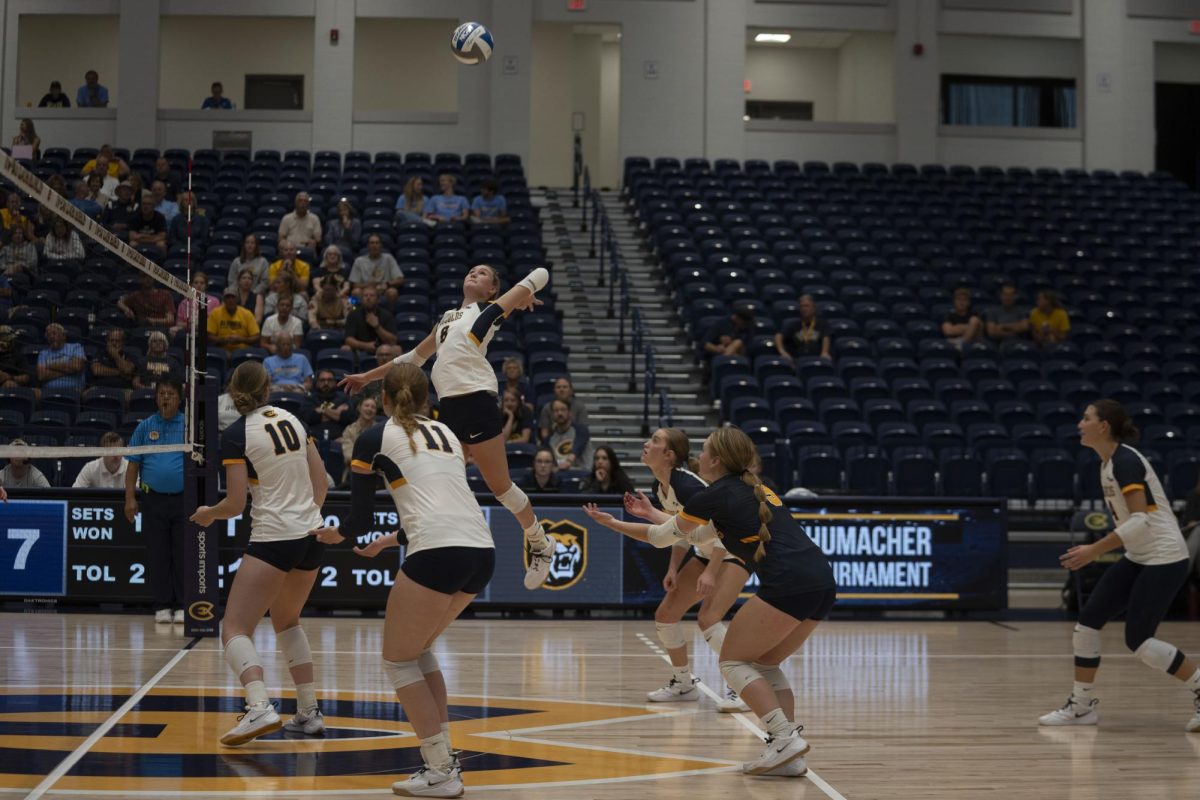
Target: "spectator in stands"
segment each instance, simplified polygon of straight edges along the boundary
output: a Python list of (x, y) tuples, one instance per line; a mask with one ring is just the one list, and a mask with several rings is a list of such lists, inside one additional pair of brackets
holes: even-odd
[(85, 83), (77, 89), (76, 103), (77, 107), (106, 108), (109, 102), (108, 88), (99, 83), (98, 74), (95, 70), (88, 70), (85, 74)]
[(1067, 313), (1059, 301), (1056, 293), (1051, 290), (1045, 289), (1038, 292), (1036, 307), (1030, 312), (1029, 319), (1033, 338), (1040, 345), (1044, 346), (1064, 341), (1069, 334), (1070, 322)]
[(781, 331), (775, 334), (774, 340), (775, 348), (779, 355), (795, 365), (795, 360), (800, 357), (817, 356), (831, 361), (831, 339), (818, 315), (815, 301), (812, 295), (805, 294), (799, 297), (799, 316), (785, 322)]
[(227, 285), (235, 285), (239, 280), (239, 276), (244, 269), (250, 269), (253, 280), (250, 290), (254, 293), (261, 295), (266, 293), (269, 283), (270, 263), (261, 255), (258, 237), (253, 233), (248, 233), (244, 238), (240, 253), (231, 263), (226, 281)]
[(961, 349), (964, 343), (977, 341), (982, 338), (983, 322), (979, 315), (972, 309), (970, 288), (960, 287), (953, 292), (953, 307), (945, 316), (942, 326), (943, 335), (956, 347)]
[(502, 365), (503, 379), (501, 390), (511, 390), (516, 391), (522, 403), (532, 411), (531, 395), (532, 391), (529, 380), (525, 377), (521, 359), (516, 357), (509, 357), (504, 360)]
[[(0, 319), (7, 318), (12, 307), (13, 288), (12, 283), (4, 271), (0, 266)], [(3, 251), (0, 251), (1, 258)]]
[(155, 202), (155, 210), (162, 215), (168, 224), (178, 216), (180, 212), (180, 208), (177, 202), (169, 199), (167, 193), (167, 185), (162, 181), (156, 180), (151, 183), (151, 194)]
[(536, 451), (532, 468), (526, 478), (520, 482), (520, 487), (524, 490), (534, 493), (557, 493), (561, 491), (561, 483), (557, 475), (557, 468), (554, 452), (548, 447), (542, 446)]
[(634, 491), (632, 483), (621, 466), (615, 452), (610, 446), (603, 445), (596, 448), (592, 461), (591, 474), (581, 482), (580, 491), (586, 493), (623, 495)]
[(144, 182), (141, 175), (135, 172), (131, 172), (121, 177), (121, 180), (127, 180), (133, 188), (133, 196), (135, 200), (140, 203), (141, 197), (146, 193)]
[(78, 234), (73, 230), (69, 230), (66, 221), (56, 216), (51, 225), (51, 229), (44, 241), (42, 255), (45, 260), (57, 263), (72, 261), (82, 262), (85, 257), (84, 247)]
[[(220, 297), (207, 292), (208, 286), (207, 274), (203, 271), (196, 271), (192, 277), (191, 286), (205, 295), (207, 302), (207, 313), (211, 314), (221, 302)], [(171, 336), (176, 335), (179, 331), (188, 328), (191, 316), (191, 302), (185, 298), (180, 301), (176, 309), (175, 317), (177, 322), (171, 326), (170, 331)]]
[(287, 271), (282, 271), (274, 279), (271, 284), (271, 290), (264, 299), (263, 312), (267, 317), (277, 313), (279, 301), (286, 297), (293, 299), (293, 308), (299, 307), (303, 309), (308, 307), (308, 298), (306, 293), (302, 291), (295, 275)]
[(393, 221), (394, 226), (409, 222), (420, 222), (425, 221), (425, 206), (426, 200), (423, 190), (423, 181), (418, 175), (408, 179), (401, 195), (397, 200), (395, 207), (396, 211)]
[(277, 352), (276, 338), (278, 334), (286, 334), (291, 337), (293, 347), (301, 346), (304, 334), (302, 322), (298, 315), (293, 314), (294, 295), (286, 295), (278, 297), (276, 313), (269, 316), (263, 322), (261, 333), (261, 346), (273, 353)]
[(64, 198), (69, 199), (69, 191), (64, 177), (58, 173), (54, 173), (47, 179), (46, 183), (55, 193)]
[(1017, 290), (1015, 285), (1007, 283), (1001, 287), (999, 295), (999, 305), (987, 312), (986, 328), (987, 336), (991, 339), (1004, 351), (1005, 346), (1028, 336), (1030, 330), (1029, 311), (1025, 308), (1017, 305)]
[(503, 431), (506, 443), (530, 443), (532, 439), (532, 415), (524, 402), (519, 390), (510, 388), (503, 391), (501, 399), (501, 410), (504, 421)]
[(345, 415), (349, 414), (349, 397), (337, 389), (337, 378), (331, 369), (321, 369), (317, 374), (314, 388), (308, 397), (306, 421), (310, 426), (334, 426), (340, 435), (341, 427), (345, 420)]
[(182, 175), (171, 167), (170, 163), (166, 157), (160, 156), (156, 159), (154, 171), (150, 178), (150, 182), (161, 181), (166, 186), (165, 197), (176, 197), (183, 188)]
[(373, 286), (389, 307), (394, 304), (404, 281), (404, 276), (393, 256), (383, 250), (382, 238), (378, 233), (371, 233), (367, 239), (367, 253), (356, 258), (350, 272), (351, 295), (360, 296), (365, 286)]
[(509, 221), (506, 199), (503, 195), (498, 194), (498, 186), (495, 180), (487, 179), (480, 184), (480, 195), (475, 197), (471, 203), (471, 222), (476, 225), (506, 225)]
[(0, 388), (15, 388), (28, 386), (31, 379), (31, 373), (27, 358), (16, 345), (16, 338), (12, 328), (7, 325), (0, 325)]
[(279, 259), (271, 263), (268, 269), (267, 275), (268, 285), (282, 271), (290, 272), (298, 279), (299, 291), (307, 291), (312, 266), (297, 256), (298, 248), (296, 244), (289, 240), (280, 237), (278, 244)]
[(441, 193), (427, 199), (424, 205), (424, 217), (437, 223), (462, 223), (468, 218), (470, 207), (467, 199), (461, 195), (455, 193), (456, 178), (452, 175), (442, 174), (438, 179)]
[(344, 329), (350, 308), (348, 300), (339, 293), (339, 283), (336, 276), (327, 275), (320, 279), (319, 288), (309, 307), (308, 317), (310, 329), (335, 330), (340, 330)]
[(156, 210), (156, 202), (153, 196), (144, 194), (141, 199), (139, 213), (129, 221), (129, 244), (138, 247), (151, 247), (164, 254), (166, 250), (166, 233), (167, 225), (165, 217)]
[(565, 400), (555, 399), (550, 403), (552, 423), (550, 434), (545, 441), (554, 453), (559, 469), (579, 469), (590, 463), (592, 454), (586, 426), (572, 420), (571, 407)]
[[(357, 416), (353, 422), (346, 426), (339, 440), (342, 446), (343, 454), (352, 454), (354, 443), (360, 434), (376, 425), (378, 409), (378, 403), (374, 396), (366, 395), (359, 399), (357, 409)], [(349, 460), (347, 455), (346, 468), (341, 478), (341, 483), (345, 482), (349, 474)]]
[(36, 248), (29, 240), (25, 226), (17, 225), (12, 230), (11, 237), (0, 253), (0, 266), (5, 276), (12, 278), (18, 275), (24, 275), (26, 280), (32, 281), (38, 275), (38, 256)]
[[(571, 379), (563, 375), (554, 381), (554, 399), (563, 401), (569, 407), (571, 422), (586, 425), (588, 421), (587, 409), (583, 400), (575, 396)], [(549, 402), (543, 406), (539, 415), (538, 424), (540, 440), (544, 441), (549, 438), (553, 425), (552, 410)]]
[(211, 95), (203, 100), (200, 110), (234, 110), (234, 105), (231, 100), (223, 96), (223, 86), (221, 82), (213, 82), (210, 88)]
[(140, 326), (170, 327), (175, 321), (175, 305), (169, 292), (156, 284), (149, 274), (141, 273), (139, 277), (139, 289), (123, 297), (117, 302), (117, 306), (127, 318), (133, 320)]
[(297, 247), (307, 247), (314, 251), (318, 249), (322, 236), (322, 228), (320, 220), (309, 211), (311, 203), (308, 193), (301, 191), (296, 194), (294, 202), (294, 211), (285, 214), (280, 223), (278, 230), (278, 238), (281, 251), (285, 240), (290, 242)]
[(360, 304), (348, 314), (345, 327), (346, 339), (342, 349), (355, 351), (357, 353), (374, 353), (380, 344), (393, 344), (397, 343), (395, 320), (391, 313), (379, 306), (377, 289), (369, 285), (362, 290)]
[(116, 196), (106, 211), (101, 222), (110, 230), (122, 238), (127, 238), (130, 221), (140, 213), (140, 203), (134, 199), (132, 184), (128, 180), (119, 182), (115, 190)]
[(5, 201), (4, 209), (0, 209), (0, 223), (3, 227), (4, 236), (10, 236), (14, 229), (19, 228), (25, 232), (27, 240), (33, 238), (33, 229), (32, 222), (23, 214), (21, 196), (14, 191), (9, 193)]
[(93, 220), (100, 221), (104, 210), (102, 205), (94, 199), (86, 178), (75, 181), (73, 188), (73, 196), (70, 203)]
[(18, 133), (13, 138), (11, 143), (14, 148), (20, 146), (28, 146), (32, 148), (32, 160), (40, 160), (41, 156), (41, 142), (40, 138), (37, 134), (33, 120), (28, 118), (24, 118), (20, 120)]
[(227, 380), (222, 394), (218, 396), (218, 402), (217, 407), (219, 432), (222, 432), (241, 417), (241, 413), (237, 409), (230, 393)]
[(327, 277), (334, 278), (339, 295), (348, 296), (350, 291), (350, 286), (347, 274), (347, 270), (341, 249), (335, 245), (330, 245), (325, 248), (320, 266), (320, 271), (312, 277), (312, 284), (316, 286)]
[(97, 386), (129, 390), (134, 387), (133, 380), (138, 368), (134, 355), (126, 348), (126, 332), (123, 328), (115, 327), (108, 330), (105, 339), (105, 349), (99, 352), (92, 363), (92, 385)]
[[(168, 231), (168, 245), (183, 245), (187, 243), (189, 236), (189, 225), (193, 252), (201, 251), (207, 247), (210, 230), (210, 222), (203, 209), (194, 206), (194, 194), (185, 191), (178, 195), (178, 203), (179, 213), (169, 222)], [(189, 221), (189, 209), (193, 210)]]
[(60, 82), (55, 80), (50, 83), (49, 90), (40, 100), (38, 106), (41, 108), (70, 108), (71, 104), (69, 96), (64, 93)]
[(221, 305), (209, 315), (207, 327), (210, 346), (223, 347), (228, 353), (247, 347), (258, 346), (260, 330), (254, 315), (239, 303), (238, 289), (229, 285), (224, 291)]
[(347, 198), (342, 198), (337, 202), (336, 212), (332, 219), (327, 224), (324, 241), (327, 246), (334, 245), (347, 248), (352, 252), (356, 252), (360, 249), (362, 236), (362, 223), (357, 217), (354, 207)]
[[(378, 345), (374, 354), (377, 366), (387, 365), (404, 352), (403, 348), (397, 344), (385, 344)], [(371, 381), (362, 388), (361, 393), (375, 398), (382, 408), (383, 380)], [(472, 463), (468, 456), (467, 464)]]
[(248, 268), (242, 270), (237, 279), (235, 286), (239, 305), (249, 311), (258, 323), (264, 316), (265, 302), (263, 296), (255, 293), (252, 289), (254, 278), (252, 271)]
[(137, 372), (134, 377), (134, 389), (155, 389), (159, 382), (167, 378), (182, 382), (183, 376), (183, 367), (168, 351), (168, 341), (165, 333), (161, 331), (152, 331), (148, 336), (148, 352), (138, 363)]
[[(26, 458), (14, 457), (9, 459), (9, 464), (0, 473), (0, 485), (7, 489), (31, 489), (50, 488), (50, 484), (43, 473)], [(9, 442), (10, 446), (28, 446), (27, 442), (20, 438), (16, 438)]]
[(86, 179), (86, 183), (88, 190), (88, 198), (101, 207), (101, 215), (97, 219), (102, 220), (103, 214), (108, 208), (112, 200), (119, 182), (114, 178), (103, 176), (97, 171), (93, 171)]
[(102, 173), (115, 178), (122, 179), (131, 175), (131, 171), (127, 163), (116, 155), (111, 145), (103, 144), (99, 150), (97, 156), (85, 163), (80, 172), (82, 177), (97, 169)]
[(752, 311), (747, 308), (737, 308), (729, 317), (720, 319), (709, 328), (704, 345), (704, 350), (707, 362), (717, 355), (744, 355), (748, 341), (754, 332), (754, 316)]
[(86, 384), (87, 362), (83, 348), (79, 343), (67, 343), (65, 329), (59, 323), (50, 323), (45, 330), (47, 347), (40, 352), (37, 359), (37, 378), (42, 390), (82, 390)]
[[(86, 463), (80, 471), (73, 484), (73, 488), (124, 489), (127, 463), (122, 456), (102, 456)], [(112, 448), (124, 446), (124, 440), (119, 432), (109, 431), (102, 435), (99, 441), (99, 446)]]
[(313, 371), (307, 357), (300, 353), (295, 352), (293, 339), (286, 331), (278, 331), (269, 348), (274, 353), (263, 360), (263, 365), (269, 376), (274, 389), (291, 392), (306, 393), (312, 389), (313, 379)]

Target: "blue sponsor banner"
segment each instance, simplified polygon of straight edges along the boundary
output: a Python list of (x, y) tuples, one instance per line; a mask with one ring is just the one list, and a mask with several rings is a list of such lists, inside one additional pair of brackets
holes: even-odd
[(10, 500), (6, 503), (0, 503), (0, 594), (27, 596), (62, 596), (66, 594), (67, 558), (67, 502), (60, 500)]

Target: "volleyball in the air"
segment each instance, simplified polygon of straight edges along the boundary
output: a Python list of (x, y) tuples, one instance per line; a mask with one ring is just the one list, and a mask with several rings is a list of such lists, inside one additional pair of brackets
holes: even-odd
[(466, 22), (455, 29), (451, 39), (451, 50), (455, 58), (463, 64), (472, 65), (484, 62), (490, 58), (494, 46), (492, 34), (486, 27), (477, 22)]

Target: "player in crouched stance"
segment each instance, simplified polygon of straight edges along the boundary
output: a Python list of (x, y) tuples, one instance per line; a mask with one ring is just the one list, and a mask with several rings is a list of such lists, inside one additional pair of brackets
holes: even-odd
[(830, 611), (837, 594), (831, 567), (819, 548), (798, 525), (782, 502), (751, 472), (757, 453), (749, 436), (735, 428), (719, 428), (707, 438), (699, 457), (700, 475), (710, 484), (684, 503), (683, 510), (663, 523), (652, 525), (619, 521), (591, 504), (583, 508), (593, 520), (623, 534), (659, 547), (670, 547), (680, 540), (702, 545), (701, 539), (720, 535), (727, 552), (739, 558), (760, 577), (760, 591), (740, 608), (728, 627), (719, 658), (725, 682), (758, 714), (768, 734), (762, 756), (743, 765), (744, 773), (759, 775), (802, 775), (807, 771), (802, 757), (811, 749), (794, 720), (794, 695), (780, 664), (798, 649)]
[[(467, 482), (462, 444), (448, 426), (424, 416), (428, 405), (428, 381), (419, 366), (407, 363), (390, 366), (384, 378), (383, 403), (390, 420), (361, 434), (355, 443), (351, 466), (352, 513), (340, 526), (311, 531), (321, 542), (334, 543), (363, 535), (373, 529), (376, 474), (382, 476), (398, 510), (407, 541), (406, 557), (387, 600), (383, 651), (384, 669), (419, 740), (424, 767), (408, 779), (392, 785), (396, 795), (419, 797), (459, 797), (464, 791), (461, 768), (451, 750), (446, 682), (432, 648), (434, 641), (490, 581), (495, 563), (494, 546), (489, 527)], [(399, 542), (396, 534), (387, 535), (357, 552), (370, 556)]]
[[(200, 506), (190, 520), (203, 527), (241, 515), (246, 505), (247, 484), (253, 500), (250, 540), (231, 588), (221, 628), (226, 661), (245, 689), (247, 711), (219, 741), (225, 746), (239, 746), (282, 727), (293, 733), (316, 735), (324, 732), (324, 721), (317, 703), (311, 650), (299, 618), (317, 576), (324, 547), (307, 533), (323, 520), (320, 509), (328, 490), (324, 466), (315, 444), (300, 421), (288, 411), (267, 404), (271, 386), (268, 374), (259, 362), (247, 361), (235, 368), (228, 388), (241, 417), (221, 434), (222, 461), (226, 469), (227, 497), (215, 506)], [(283, 724), (266, 691), (262, 662), (250, 637), (268, 609), (278, 644), (286, 659), (297, 691), (297, 714)]]
[(1169, 501), (1154, 470), (1144, 456), (1126, 443), (1136, 440), (1138, 433), (1124, 408), (1118, 402), (1104, 398), (1088, 406), (1078, 426), (1082, 445), (1094, 449), (1101, 458), (1101, 482), (1106, 502), (1116, 522), (1115, 530), (1097, 542), (1072, 547), (1059, 560), (1072, 571), (1082, 568), (1103, 554), (1123, 546), (1126, 555), (1107, 569), (1080, 612), (1074, 631), (1075, 680), (1071, 695), (1063, 706), (1038, 718), (1040, 726), (1095, 725), (1099, 722), (1098, 701), (1093, 694), (1095, 677), (1100, 661), (1101, 628), (1109, 621), (1125, 610), (1125, 644), (1141, 661), (1182, 681), (1194, 694), (1195, 713), (1185, 727), (1188, 732), (1200, 732), (1200, 668), (1177, 647), (1153, 636), (1187, 577), (1190, 556)]

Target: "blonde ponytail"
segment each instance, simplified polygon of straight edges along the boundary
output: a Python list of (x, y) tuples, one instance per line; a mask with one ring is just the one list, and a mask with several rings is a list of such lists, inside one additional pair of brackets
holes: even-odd
[(270, 393), (270, 377), (259, 361), (245, 361), (234, 370), (230, 379), (228, 390), (235, 407), (239, 414), (245, 416), (266, 403)]
[(411, 363), (393, 364), (384, 378), (384, 394), (392, 404), (392, 418), (407, 434), (411, 448), (415, 450), (414, 434), (419, 424), (415, 416), (425, 408), (428, 398), (428, 381), (422, 369)]
[(766, 545), (771, 539), (768, 525), (773, 517), (772, 513), (767, 503), (765, 488), (756, 475), (746, 470), (741, 477), (742, 481), (747, 485), (753, 488), (755, 497), (758, 502), (758, 516), (760, 523), (760, 527), (757, 533), (759, 543), (754, 555), (755, 562), (760, 562), (766, 557)]
[(758, 504), (758, 517), (760, 526), (756, 534), (759, 543), (754, 555), (755, 562), (761, 562), (766, 556), (766, 544), (772, 539), (768, 526), (773, 518), (772, 512), (768, 505), (766, 489), (751, 469), (758, 458), (757, 450), (752, 440), (742, 430), (731, 427), (722, 427), (714, 431), (709, 438), (709, 448), (714, 458), (721, 463), (728, 472), (740, 476), (743, 483), (752, 488)]

